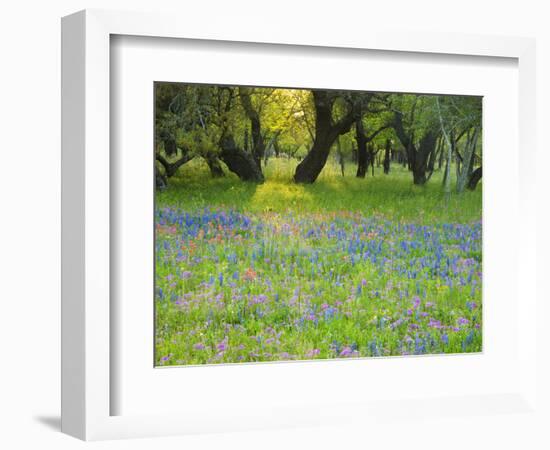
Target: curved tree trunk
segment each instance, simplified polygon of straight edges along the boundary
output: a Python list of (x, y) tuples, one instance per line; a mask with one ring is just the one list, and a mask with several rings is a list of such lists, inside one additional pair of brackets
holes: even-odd
[(253, 145), (252, 151), (254, 159), (260, 170), (261, 170), (261, 162), (265, 154), (266, 146), (261, 131), (261, 122), (259, 113), (253, 107), (249, 88), (239, 87), (239, 94), (241, 103), (250, 122), (251, 126), (252, 145)]
[(313, 143), (311, 148), (307, 155), (297, 166), (294, 177), (294, 181), (298, 183), (314, 183), (325, 165), (332, 146), (339, 135), (348, 132), (357, 114), (355, 107), (350, 108), (347, 114), (337, 123), (332, 123), (332, 107), (337, 95), (331, 91), (314, 90), (312, 91), (316, 114), (315, 134)]
[(437, 138), (437, 143), (434, 150), (430, 153), (427, 165), (427, 170), (428, 174), (427, 177), (427, 181), (429, 181), (435, 169), (435, 162), (438, 156), (438, 153), (441, 149), (442, 138)]
[(311, 183), (315, 182), (326, 163), (331, 147), (334, 142), (335, 138), (331, 138), (330, 136), (324, 136), (321, 138), (316, 138), (316, 139), (306, 157), (298, 164), (294, 177), (295, 182), (300, 183)]
[(241, 180), (245, 181), (264, 182), (264, 177), (252, 155), (237, 146), (234, 139), (231, 135), (227, 135), (222, 138), (220, 144), (221, 149), (220, 158), (227, 166), (229, 170), (235, 173)]
[(356, 132), (356, 140), (358, 148), (357, 153), (357, 164), (358, 164), (356, 176), (360, 178), (364, 178), (370, 164), (372, 167), (372, 174), (374, 177), (374, 168), (376, 155), (378, 152), (374, 150), (374, 147), (368, 145), (378, 134), (389, 127), (387, 124), (382, 126), (371, 134), (367, 136), (364, 129), (362, 118), (358, 118), (355, 122)]
[(476, 189), (477, 185), (481, 179), (482, 177), (482, 167), (479, 167), (473, 171), (468, 181), (467, 185), (467, 189), (472, 191)]
[(458, 193), (463, 192), (469, 180), (470, 180), (473, 169), (473, 162), (475, 155), (475, 151), (480, 129), (476, 126), (472, 133), (468, 132), (467, 137), (467, 141), (464, 149), (463, 156), (463, 160), (462, 169), (457, 178), (457, 183), (456, 187)]
[(160, 153), (156, 153), (156, 159), (164, 168), (165, 172), (165, 176), (168, 178), (172, 177), (176, 173), (179, 168), (194, 158), (194, 155), (190, 155), (189, 152), (185, 152), (179, 159), (174, 162), (170, 162), (163, 157)]
[(226, 176), (218, 158), (215, 154), (207, 154), (204, 158), (209, 168), (211, 175), (214, 178), (218, 178)]
[(406, 149), (409, 167), (413, 174), (413, 183), (416, 185), (424, 185), (427, 180), (426, 174), (429, 157), (435, 151), (439, 133), (433, 125), (425, 130), (423, 135), (418, 144), (415, 144), (414, 132), (408, 133), (404, 130), (402, 113), (396, 113), (392, 124), (398, 138)]
[(424, 185), (428, 178), (426, 174), (428, 165), (429, 158), (435, 151), (438, 135), (438, 133), (432, 129), (429, 129), (420, 141), (415, 155), (415, 163), (413, 167), (413, 183), (419, 185)]

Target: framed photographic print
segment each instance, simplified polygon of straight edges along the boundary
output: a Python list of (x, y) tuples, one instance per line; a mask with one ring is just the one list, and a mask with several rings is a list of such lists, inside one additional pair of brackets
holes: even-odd
[(165, 15), (87, 11), (63, 18), (63, 431), (86, 440), (343, 423), (422, 414), (435, 408), (442, 416), (531, 412), (536, 396), (536, 332), (529, 319), (536, 307), (533, 223), (530, 171), (534, 164), (534, 43), (529, 39), (374, 32), (334, 36), (283, 34), (271, 36), (227, 28), (209, 32)]
[(482, 96), (450, 96), (314, 89), (296, 89), (156, 82), (154, 87), (156, 176), (155, 241), (155, 364), (160, 366), (482, 352), (482, 229), (481, 224)]

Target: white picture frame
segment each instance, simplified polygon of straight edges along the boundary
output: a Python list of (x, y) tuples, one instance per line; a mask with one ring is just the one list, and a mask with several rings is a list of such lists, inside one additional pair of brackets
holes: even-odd
[(110, 109), (112, 99), (110, 89), (111, 35), (136, 36), (246, 43), (293, 45), (337, 50), (358, 49), (425, 54), (438, 54), (509, 58), (517, 60), (519, 83), (519, 180), (517, 192), (520, 233), (517, 240), (517, 283), (523, 287), (517, 317), (519, 368), (516, 390), (495, 394), (456, 398), (402, 399), (410, 415), (427, 408), (439, 408), (442, 415), (451, 410), (464, 415), (498, 413), (504, 409), (524, 414), (536, 413), (542, 406), (537, 403), (536, 330), (532, 317), (537, 308), (535, 269), (536, 252), (534, 183), (531, 177), (535, 167), (535, 41), (524, 38), (476, 36), (438, 33), (403, 33), (372, 31), (327, 37), (321, 32), (304, 36), (289, 29), (271, 36), (259, 29), (234, 29), (229, 25), (210, 29), (203, 27), (199, 21), (186, 21), (184, 28), (178, 18), (167, 15), (88, 10), (65, 17), (62, 23), (62, 304), (62, 430), (66, 433), (87, 440), (156, 436), (191, 433), (242, 430), (328, 423), (339, 417), (342, 421), (374, 418), (377, 413), (391, 417), (390, 406), (382, 401), (372, 404), (362, 402), (322, 405), (305, 404), (302, 408), (279, 405), (270, 412), (249, 411), (247, 415), (229, 417), (232, 408), (224, 405), (210, 405), (211, 412), (198, 414), (188, 411), (166, 414), (111, 415), (113, 390), (118, 389), (111, 377), (113, 323), (110, 319), (111, 196), (110, 141)]

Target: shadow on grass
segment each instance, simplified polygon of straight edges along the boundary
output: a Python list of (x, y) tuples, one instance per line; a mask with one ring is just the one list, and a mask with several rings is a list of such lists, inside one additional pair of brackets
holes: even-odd
[(375, 176), (370, 175), (363, 179), (356, 178), (351, 170), (343, 177), (335, 166), (328, 164), (314, 184), (295, 184), (292, 180), (295, 162), (283, 160), (272, 160), (264, 169), (266, 181), (261, 184), (240, 181), (234, 174), (229, 173), (224, 177), (212, 179), (205, 164), (192, 162), (185, 166), (176, 177), (171, 178), (168, 189), (156, 194), (157, 206), (195, 210), (207, 208), (227, 208), (254, 213), (273, 211), (278, 212), (298, 212), (353, 211), (380, 216), (391, 220), (422, 223), (465, 222), (481, 219), (481, 190), (446, 197), (441, 186), (440, 174), (436, 174), (426, 186), (414, 186), (409, 172), (398, 166), (387, 176), (379, 169)]

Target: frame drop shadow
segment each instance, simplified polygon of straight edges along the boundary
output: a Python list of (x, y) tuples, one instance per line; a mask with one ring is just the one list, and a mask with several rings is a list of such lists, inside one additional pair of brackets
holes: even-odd
[(51, 430), (61, 432), (61, 417), (57, 415), (45, 415), (43, 416), (35, 416), (34, 419), (37, 422), (41, 424), (45, 427), (50, 429)]

